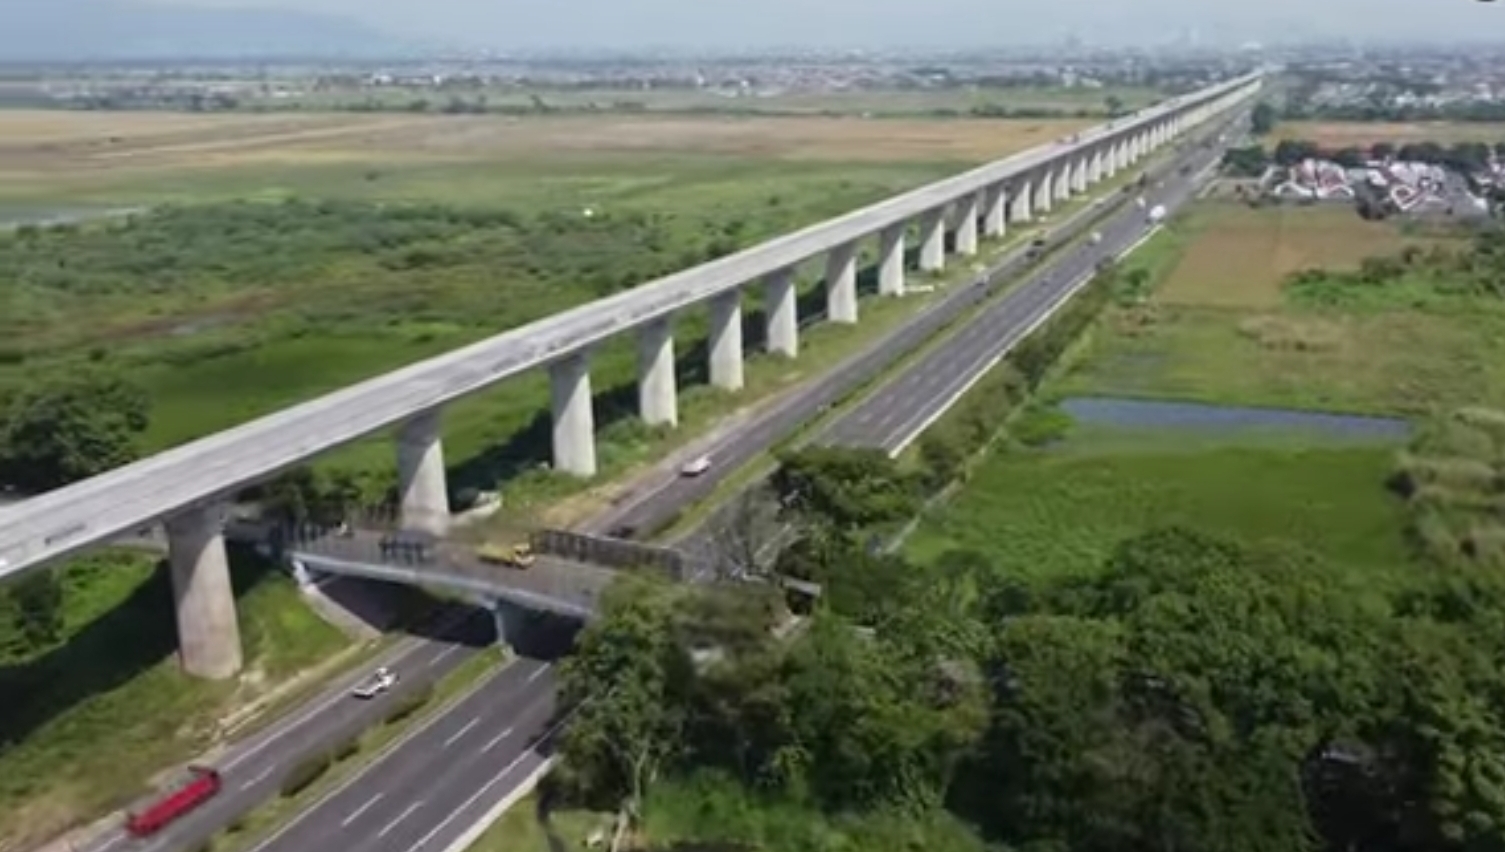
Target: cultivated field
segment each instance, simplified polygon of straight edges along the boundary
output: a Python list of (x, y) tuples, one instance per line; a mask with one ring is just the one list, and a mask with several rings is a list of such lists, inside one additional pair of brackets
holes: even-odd
[(1255, 405), (1355, 412), (1414, 414), (1442, 406), (1470, 405), (1505, 398), (1504, 308), (1497, 299), (1443, 293), (1410, 281), (1344, 291), (1336, 302), (1297, 298), (1281, 285), (1291, 273), (1309, 268), (1350, 269), (1366, 256), (1394, 256), (1408, 245), (1427, 245), (1393, 224), (1363, 222), (1348, 207), (1268, 208), (1257, 210), (1208, 203), (1145, 249), (1157, 288), (1148, 303), (1111, 311), (1095, 335), (1090, 352), (1063, 384), (1063, 392), (1159, 397)]
[(1304, 208), (1290, 206), (1256, 210), (1233, 204), (1210, 206), (1191, 227), (1195, 232), (1158, 289), (1157, 302), (1166, 305), (1241, 308), (1270, 308), (1282, 302), (1282, 285), (1292, 273), (1310, 269), (1355, 269), (1364, 258), (1398, 251), (1405, 244), (1423, 245), (1425, 241), (1402, 238), (1393, 226), (1364, 222), (1347, 205)]
[(711, 164), (745, 173), (752, 163), (773, 172), (778, 162), (810, 166), (910, 163), (970, 165), (1049, 141), (1092, 123), (1088, 120), (982, 120), (966, 122), (840, 118), (593, 116), (532, 117), (323, 114), (214, 114), (0, 111), (0, 209), (85, 202), (127, 204), (238, 196), (267, 190), (437, 198), (477, 204), (505, 198), (531, 204), (562, 188), (570, 195), (636, 174), (635, 190)]
[(1476, 122), (1282, 122), (1274, 129), (1277, 139), (1297, 139), (1314, 141), (1324, 148), (1362, 147), (1378, 142), (1400, 144), (1431, 141), (1446, 144), (1461, 142), (1505, 143), (1505, 124)]

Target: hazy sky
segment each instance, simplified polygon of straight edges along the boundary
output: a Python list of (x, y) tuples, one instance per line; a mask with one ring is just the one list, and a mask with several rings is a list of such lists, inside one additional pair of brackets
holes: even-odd
[(405, 35), (503, 47), (693, 45), (717, 48), (750, 45), (975, 45), (1055, 41), (1070, 32), (1096, 42), (1165, 40), (1185, 29), (1196, 29), (1201, 40), (1220, 43), (1291, 36), (1480, 40), (1491, 36), (1505, 42), (1505, 3), (1474, 0), (162, 0), (205, 6), (270, 6), (335, 13)]

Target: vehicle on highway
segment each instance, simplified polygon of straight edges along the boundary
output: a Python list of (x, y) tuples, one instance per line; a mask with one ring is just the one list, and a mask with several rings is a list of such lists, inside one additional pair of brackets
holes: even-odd
[(709, 456), (704, 455), (694, 459), (682, 466), (680, 471), (682, 476), (691, 477), (696, 477), (701, 475), (708, 471), (712, 466), (712, 462)]
[(633, 525), (629, 524), (621, 524), (610, 529), (607, 533), (608, 537), (626, 540), (634, 539), (638, 529)]
[(1103, 237), (1100, 231), (1093, 231), (1090, 235), (1089, 240), (1093, 246), (1101, 244)]
[(534, 563), (534, 556), (531, 546), (525, 543), (521, 544), (509, 545), (494, 543), (485, 543), (478, 548), (476, 554), (479, 559), (484, 562), (522, 569), (529, 567)]
[(398, 681), (397, 675), (390, 669), (384, 666), (378, 668), (367, 678), (358, 683), (351, 692), (355, 697), (366, 701), (390, 690)]
[(127, 814), (126, 831), (134, 837), (145, 837), (154, 834), (173, 821), (188, 813), (219, 792), (222, 785), (219, 773), (213, 768), (201, 766), (190, 766), (186, 780), (142, 809)]
[(438, 538), (434, 534), (419, 530), (399, 530), (383, 537), (379, 543), (379, 548), (383, 557), (401, 562), (414, 563), (424, 563), (430, 561)]
[(1148, 211), (1147, 216), (1147, 221), (1151, 224), (1157, 224), (1165, 218), (1166, 214), (1166, 208), (1162, 205), (1157, 204)]

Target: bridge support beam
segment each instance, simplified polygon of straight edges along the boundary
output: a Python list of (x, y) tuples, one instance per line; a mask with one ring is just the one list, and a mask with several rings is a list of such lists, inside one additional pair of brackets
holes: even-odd
[(674, 341), (670, 320), (663, 318), (648, 323), (639, 330), (638, 375), (639, 412), (642, 420), (649, 425), (677, 426), (677, 391), (675, 370)]
[(710, 299), (710, 379), (713, 386), (730, 391), (740, 390), (744, 385), (743, 366), (743, 335), (741, 293), (739, 289), (734, 289)]
[(978, 250), (978, 236), (979, 198), (977, 193), (972, 193), (958, 202), (958, 216), (955, 233), (955, 251), (960, 256), (974, 256)]
[(552, 445), (554, 470), (589, 479), (598, 472), (594, 436), (593, 399), (586, 351), (579, 351), (550, 366), (552, 413)]
[(879, 287), (880, 295), (891, 296), (902, 296), (905, 292), (905, 245), (906, 225), (901, 222), (883, 229), (879, 235), (880, 247)]
[(1032, 208), (1035, 213), (1041, 214), (1050, 212), (1053, 206), (1054, 194), (1052, 183), (1053, 177), (1048, 169), (1041, 172), (1036, 179), (1034, 196)]
[(176, 611), (180, 663), (185, 672), (196, 677), (225, 680), (236, 675), (242, 667), (242, 651), (235, 604), (223, 534), (228, 506), (218, 505), (184, 510), (165, 523), (169, 544), (169, 564)]
[(450, 519), (446, 474), (440, 425), (441, 419), (439, 408), (418, 414), (400, 427), (397, 436), (397, 462), (399, 478), (400, 524), (405, 529), (423, 530), (442, 536), (447, 531)]
[(856, 243), (847, 243), (831, 250), (827, 256), (825, 279), (828, 322), (852, 324), (858, 322), (858, 304), (856, 284)]
[(765, 291), (766, 347), (769, 352), (791, 358), (798, 355), (798, 323), (796, 294), (792, 267), (772, 272), (765, 277)]
[(985, 192), (984, 203), (983, 236), (989, 238), (1000, 237), (1006, 235), (1006, 206), (1008, 201), (1007, 188), (1001, 183), (988, 188)]
[(945, 208), (938, 208), (921, 214), (919, 221), (919, 227), (922, 240), (919, 261), (920, 271), (937, 272), (943, 270), (945, 265)]
[(1031, 201), (1033, 193), (1032, 184), (1026, 180), (1015, 187), (1012, 193), (1008, 219), (1015, 223), (1029, 223), (1032, 219), (1032, 210)]

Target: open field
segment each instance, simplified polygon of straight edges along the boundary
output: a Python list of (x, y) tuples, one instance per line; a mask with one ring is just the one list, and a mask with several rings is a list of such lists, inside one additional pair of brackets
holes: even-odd
[(1099, 570), (1114, 545), (1150, 527), (1178, 524), (1251, 542), (1282, 540), (1294, 542), (1356, 571), (1373, 571), (1377, 582), (1387, 569), (1405, 564), (1402, 507), (1384, 488), (1395, 450), (1388, 448), (1208, 445), (1195, 450), (1167, 448), (1164, 444), (1133, 448), (1127, 440), (1068, 439), (1063, 447), (998, 454), (984, 461), (959, 495), (923, 523), (906, 548), (914, 557), (927, 561), (952, 548), (975, 550), (991, 557), (1004, 575), (1032, 579), (1082, 575)]
[(1156, 302), (1169, 306), (1265, 309), (1280, 305), (1282, 283), (1293, 273), (1309, 269), (1355, 269), (1364, 258), (1398, 251), (1405, 245), (1425, 245), (1424, 240), (1399, 237), (1394, 227), (1364, 222), (1348, 206), (1251, 208), (1240, 205), (1212, 205), (1190, 226), (1197, 231), (1187, 237), (1185, 250), (1171, 268), (1166, 280), (1157, 289)]
[(1389, 224), (1364, 222), (1346, 208), (1268, 208), (1255, 211), (1208, 203), (1157, 239), (1146, 251), (1161, 260), (1151, 283), (1156, 287), (1147, 304), (1112, 309), (1094, 331), (1089, 349), (1060, 387), (1060, 393), (1125, 395), (1353, 412), (1415, 414), (1441, 407), (1486, 404), (1505, 398), (1505, 307), (1497, 299), (1444, 294), (1421, 284), (1400, 283), (1358, 289), (1338, 305), (1295, 299), (1278, 286), (1286, 275), (1307, 267), (1349, 268), (1365, 255), (1393, 255), (1409, 244), (1425, 244)]
[(1351, 146), (1364, 147), (1377, 142), (1400, 144), (1423, 142), (1436, 142), (1444, 144), (1463, 142), (1505, 143), (1505, 124), (1476, 122), (1340, 122), (1299, 121), (1278, 123), (1274, 133), (1275, 139), (1298, 139), (1312, 141), (1326, 149), (1338, 149)]
[[(1048, 111), (1105, 114), (1109, 96), (1117, 99), (1127, 110), (1148, 106), (1165, 96), (1156, 89), (1137, 87), (1090, 88), (1084, 87), (1022, 87), (925, 90), (776, 91), (591, 89), (573, 90), (527, 90), (514, 87), (491, 87), (458, 95), (471, 104), (483, 97), (488, 110), (508, 112), (540, 109), (616, 111), (797, 114), (801, 115), (866, 114), (884, 116), (957, 113), (970, 114), (973, 110)], [(419, 90), (352, 88), (252, 98), (244, 102), (249, 108), (273, 110), (351, 108), (409, 109), (418, 102), (436, 111), (444, 107), (450, 95)]]
[(214, 114), (0, 111), (0, 208), (196, 201), (268, 192), (442, 200), (447, 203), (570, 204), (652, 193), (688, 173), (703, 181), (706, 172), (730, 171), (752, 181), (770, 178), (786, 163), (804, 168), (909, 163), (956, 169), (1040, 144), (1092, 123), (1088, 120), (871, 121), (858, 118), (595, 116), (524, 117), (339, 114)]

